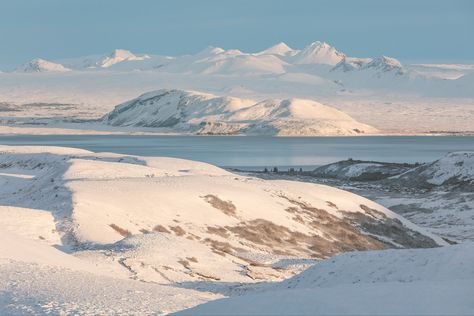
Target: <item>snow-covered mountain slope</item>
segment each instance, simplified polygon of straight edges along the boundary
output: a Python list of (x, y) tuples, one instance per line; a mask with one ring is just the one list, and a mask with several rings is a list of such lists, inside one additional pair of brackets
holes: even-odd
[(358, 70), (365, 66), (373, 60), (370, 58), (362, 58), (350, 57), (346, 57), (343, 59), (332, 68), (331, 71), (337, 71), (339, 70), (345, 72), (356, 70)]
[(120, 49), (116, 49), (109, 54), (101, 55), (92, 55), (83, 57), (73, 58), (64, 59), (58, 60), (58, 62), (72, 69), (76, 70), (97, 69), (101, 69), (110, 68), (119, 64), (125, 64), (133, 62), (141, 62), (145, 66), (152, 67), (149, 60), (153, 56), (145, 55), (137, 55), (128, 50)]
[(67, 68), (60, 64), (49, 61), (42, 59), (38, 58), (32, 60), (16, 69), (16, 72), (34, 73), (43, 72), (67, 72), (71, 70), (72, 69)]
[(308, 262), (281, 267), (281, 261), (307, 258), (324, 258), (349, 250), (381, 249), (395, 247), (434, 247), (445, 242), (379, 205), (359, 196), (325, 186), (286, 181), (268, 181), (234, 174), (204, 163), (171, 158), (154, 158), (95, 153), (67, 148), (41, 147), (13, 147), (1, 146), (0, 151), (0, 212), (11, 215), (1, 231), (16, 233), (46, 245), (58, 244), (79, 258), (94, 264), (102, 271), (122, 271), (122, 275), (145, 281), (165, 283), (218, 280), (230, 282), (251, 282), (286, 278), (307, 266)]
[(189, 73), (209, 75), (215, 74), (222, 75), (248, 75), (277, 74), (284, 73), (287, 63), (278, 57), (278, 54), (247, 54), (235, 49), (231, 50), (225, 50), (215, 47), (209, 47), (195, 55), (184, 56), (177, 58), (162, 68), (161, 71), (176, 73)]
[(126, 61), (144, 60), (149, 59), (149, 56), (145, 55), (141, 56), (137, 56), (131, 52), (127, 50), (119, 49), (115, 49), (110, 55), (106, 56), (105, 56), (97, 61), (96, 64), (98, 67), (107, 68), (113, 65), (121, 62)]
[(356, 160), (348, 159), (350, 160), (341, 161), (319, 167), (314, 170), (313, 173), (316, 177), (352, 180), (357, 181), (373, 181), (385, 179), (389, 177), (403, 173), (414, 168), (413, 164), (386, 163), (382, 162), (364, 161)]
[(440, 159), (428, 164), (425, 164), (393, 178), (391, 179), (394, 181), (401, 181), (406, 184), (415, 185), (437, 186), (444, 185), (450, 185), (470, 188), (474, 183), (474, 152), (453, 152), (448, 154)]
[(294, 56), (294, 64), (320, 64), (335, 65), (345, 58), (345, 54), (338, 52), (335, 48), (324, 42), (317, 41), (312, 43), (299, 52)]
[(390, 250), (343, 254), (316, 264), (293, 278), (260, 290), (253, 294), (214, 301), (176, 314), (180, 315), (220, 315), (230, 311), (235, 315), (391, 315), (470, 315), (474, 313), (471, 294), (474, 289), (474, 267), (471, 263), (474, 259), (474, 244), (468, 243), (462, 245), (450, 246), (434, 249), (412, 250)]
[(259, 102), (227, 97), (218, 97), (213, 95), (179, 90), (159, 90), (142, 95), (135, 99), (119, 105), (111, 112), (104, 117), (103, 122), (110, 125), (119, 126), (170, 128), (176, 131), (184, 131), (201, 134), (248, 134), (271, 135), (351, 135), (375, 133), (376, 129), (356, 121), (346, 114), (337, 110), (314, 101), (297, 99), (281, 100), (266, 100)]

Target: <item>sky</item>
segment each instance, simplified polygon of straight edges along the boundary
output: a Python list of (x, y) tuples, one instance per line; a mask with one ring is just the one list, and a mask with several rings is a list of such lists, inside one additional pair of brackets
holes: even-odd
[(0, 0), (0, 70), (10, 70), (31, 59), (39, 57), (51, 60), (95, 54), (105, 54), (116, 48), (127, 49), (137, 53), (147, 53), (163, 55), (178, 55), (195, 53), (210, 45), (217, 46), (227, 49), (235, 48), (248, 52), (256, 52), (282, 41), (294, 48), (302, 48), (315, 40), (324, 41), (350, 56), (367, 57), (382, 55), (392, 56), (406, 62), (440, 62), (453, 63), (474, 62), (474, 0), (448, 0), (444, 1), (428, 0), (345, 0), (331, 1), (297, 0), (286, 1), (270, 0), (108, 0)]

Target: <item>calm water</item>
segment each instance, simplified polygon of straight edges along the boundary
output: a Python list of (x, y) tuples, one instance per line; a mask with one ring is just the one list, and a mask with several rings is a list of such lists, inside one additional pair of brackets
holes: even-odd
[(166, 156), (183, 158), (207, 162), (221, 166), (235, 167), (266, 166), (271, 167), (302, 166), (307, 168), (348, 158), (392, 162), (425, 162), (434, 160), (451, 151), (474, 151), (474, 136), (421, 137), (405, 136), (399, 137), (270, 137), (178, 136), (134, 136), (112, 135), (68, 135), (42, 136), (20, 135), (18, 136), (0, 136), (0, 144), (9, 145), (42, 145), (76, 147), (99, 152), (112, 152), (148, 156)]

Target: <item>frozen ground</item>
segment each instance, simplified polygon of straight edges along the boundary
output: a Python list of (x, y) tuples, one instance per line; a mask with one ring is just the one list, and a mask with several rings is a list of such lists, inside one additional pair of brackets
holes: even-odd
[(100, 314), (109, 313), (138, 314), (163, 314), (184, 309), (217, 298), (263, 291), (272, 283), (284, 280), (299, 273), (320, 260), (346, 251), (397, 248), (418, 248), (448, 245), (445, 241), (375, 203), (359, 196), (327, 186), (280, 180), (272, 181), (234, 174), (208, 164), (172, 158), (155, 158), (91, 152), (79, 149), (48, 147), (15, 147), (1, 146), (0, 151), (0, 213), (2, 217), (0, 228), (0, 313), (5, 314)]

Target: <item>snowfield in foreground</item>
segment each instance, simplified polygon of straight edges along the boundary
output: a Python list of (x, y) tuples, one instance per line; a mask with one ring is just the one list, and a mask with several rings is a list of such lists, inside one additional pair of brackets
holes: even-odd
[(472, 315), (474, 311), (474, 302), (472, 296), (474, 289), (474, 243), (467, 243), (459, 245), (433, 249), (413, 250), (392, 250), (352, 253), (346, 253), (319, 263), (290, 279), (243, 296), (214, 301), (176, 314), (179, 315)]
[[(262, 296), (261, 306), (265, 306), (274, 295), (265, 291), (281, 291), (289, 287), (306, 294), (298, 295), (302, 301), (337, 294), (338, 290), (320, 291), (316, 287), (357, 283), (357, 278), (385, 278), (387, 282), (379, 285), (361, 285), (366, 293), (380, 296), (381, 290), (409, 293), (404, 282), (439, 282), (433, 274), (445, 278), (439, 289), (470, 289), (472, 276), (470, 251), (446, 245), (444, 241), (376, 203), (352, 193), (322, 185), (279, 180), (272, 181), (234, 174), (209, 164), (172, 158), (144, 157), (105, 153), (95, 153), (79, 149), (52, 147), (18, 147), (0, 146), (0, 239), (0, 314), (84, 313), (163, 314), (180, 310), (223, 297), (245, 294)], [(381, 250), (394, 247), (399, 250), (346, 254), (329, 261), (317, 262), (348, 251)], [(439, 265), (424, 274), (416, 272), (412, 277), (395, 277), (433, 264)], [(440, 304), (449, 300), (466, 309), (464, 295), (458, 295), (455, 302), (449, 297), (439, 300)], [(444, 246), (424, 252), (400, 250), (404, 248), (430, 248)], [(363, 299), (354, 298), (362, 311), (366, 303)], [(346, 287), (341, 293), (353, 294), (354, 288)], [(324, 279), (333, 274), (330, 267), (336, 268), (335, 279)], [(333, 260), (349, 260), (347, 264), (333, 264)], [(241, 308), (241, 312), (253, 314), (256, 310)], [(442, 260), (446, 250), (446, 258), (456, 258), (457, 262)], [(425, 254), (435, 261), (418, 259)], [(322, 268), (324, 278), (316, 277)], [(301, 290), (296, 284), (307, 284)], [(452, 281), (463, 277), (463, 282)]]

